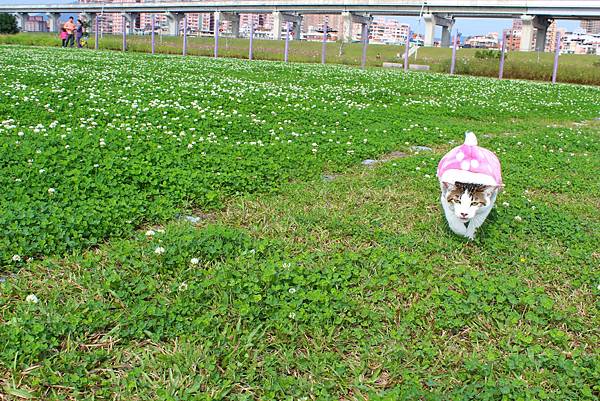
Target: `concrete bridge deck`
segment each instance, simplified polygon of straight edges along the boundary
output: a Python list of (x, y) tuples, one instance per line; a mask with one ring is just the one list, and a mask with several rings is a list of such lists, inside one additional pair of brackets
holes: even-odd
[(521, 51), (532, 51), (533, 36), (536, 36), (537, 50), (543, 50), (547, 30), (553, 19), (600, 19), (600, 0), (398, 0), (209, 0), (207, 1), (152, 1), (140, 3), (117, 2), (113, 3), (31, 4), (0, 5), (0, 12), (13, 13), (22, 19), (30, 13), (44, 13), (48, 14), (52, 31), (57, 31), (60, 13), (83, 13), (92, 18), (101, 13), (120, 13), (130, 22), (138, 13), (161, 13), (167, 15), (170, 33), (177, 36), (180, 31), (180, 23), (185, 13), (216, 13), (237, 23), (237, 34), (239, 34), (239, 13), (273, 13), (277, 22), (273, 30), (273, 38), (281, 38), (281, 22), (292, 21), (295, 25), (295, 29), (299, 29), (303, 14), (332, 14), (341, 13), (344, 20), (343, 40), (347, 41), (352, 38), (351, 31), (353, 23), (361, 23), (367, 30), (372, 16), (422, 16), (425, 23), (425, 46), (433, 46), (436, 25), (442, 27), (442, 46), (450, 47), (450, 34), (456, 18), (519, 18), (523, 21)]
[(299, 1), (285, 0), (218, 0), (216, 1), (153, 1), (141, 3), (97, 3), (6, 5), (0, 5), (0, 12), (19, 13), (33, 13), (56, 12), (62, 13), (89, 12), (209, 12), (215, 11), (249, 13), (262, 13), (275, 11), (303, 13), (340, 13), (344, 11), (380, 15), (414, 16), (424, 14), (447, 14), (457, 17), (490, 18), (513, 18), (522, 15), (543, 15), (551, 18), (570, 19), (600, 19), (600, 0), (431, 0), (427, 1), (413, 0), (303, 0)]

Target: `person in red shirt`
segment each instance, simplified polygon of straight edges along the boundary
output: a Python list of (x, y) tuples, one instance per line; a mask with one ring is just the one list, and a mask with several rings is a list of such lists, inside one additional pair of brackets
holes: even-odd
[(73, 17), (70, 17), (68, 21), (65, 23), (63, 27), (66, 31), (68, 35), (66, 45), (65, 47), (73, 47), (74, 45), (74, 33), (76, 29), (76, 26), (73, 21)]

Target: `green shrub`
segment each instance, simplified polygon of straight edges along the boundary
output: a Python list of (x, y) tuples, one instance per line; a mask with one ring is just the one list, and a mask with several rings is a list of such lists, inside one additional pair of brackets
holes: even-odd
[(19, 32), (19, 28), (17, 26), (17, 22), (15, 16), (5, 13), (0, 13), (0, 34), (15, 34)]
[[(501, 52), (497, 50), (489, 49), (485, 50), (477, 50), (475, 53), (474, 57), (478, 59), (482, 59), (486, 60), (491, 59), (500, 59), (501, 57)], [(507, 56), (505, 53), (505, 58), (506, 60)]]

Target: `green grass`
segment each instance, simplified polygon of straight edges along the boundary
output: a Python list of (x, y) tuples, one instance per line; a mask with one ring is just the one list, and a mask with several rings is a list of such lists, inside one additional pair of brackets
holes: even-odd
[[(0, 398), (170, 400), (227, 399), (424, 400), (595, 400), (599, 395), (598, 302), (600, 279), (598, 182), (600, 90), (591, 87), (546, 84), (340, 67), (94, 52), (0, 46), (1, 148), (3, 226), (4, 282), (0, 283)], [(501, 158), (506, 187), (476, 240), (468, 242), (449, 232), (438, 204), (437, 162), (471, 128), (482, 143)], [(396, 150), (408, 155), (369, 168), (358, 163)], [(39, 245), (38, 238), (52, 234), (72, 239), (68, 247)], [(23, 261), (11, 261), (15, 243), (37, 251), (20, 253)], [(431, 145), (432, 152), (411, 153), (411, 145)], [(203, 215), (196, 225), (176, 215)], [(93, 228), (99, 240), (93, 245), (85, 240)], [(100, 222), (91, 226), (91, 210)], [(25, 301), (33, 293), (40, 302)]]
[[(554, 58), (552, 53), (532, 53), (510, 52), (505, 65), (504, 77), (510, 79), (523, 79), (545, 81), (551, 81)], [(561, 55), (558, 76), (560, 82), (596, 85), (600, 85), (600, 56), (586, 55)], [(459, 49), (457, 56), (456, 74), (497, 77), (499, 69), (498, 60), (482, 60), (475, 58), (476, 49)], [(358, 43), (349, 44), (327, 43), (327, 63), (360, 66), (362, 53), (362, 44)], [(411, 58), (411, 63), (430, 65), (433, 71), (449, 73), (452, 50), (439, 48), (423, 48), (418, 51), (417, 56)], [(369, 44), (367, 56), (367, 65), (373, 67), (381, 67), (384, 62), (403, 62), (404, 46)], [(16, 35), (0, 35), (0, 44), (60, 46), (60, 41), (55, 34), (39, 33), (21, 33)], [(290, 41), (290, 62), (321, 63), (321, 42)], [(254, 55), (255, 59), (283, 61), (284, 41), (262, 40), (254, 40)], [(220, 53), (221, 57), (248, 58), (248, 40), (222, 37), (220, 44)], [(214, 39), (206, 37), (189, 37), (188, 42), (188, 54), (192, 55), (213, 56)], [(182, 37), (157, 36), (156, 52), (170, 54), (182, 54)], [(150, 36), (128, 36), (128, 47), (129, 51), (151, 53)], [(101, 49), (122, 50), (122, 37), (118, 35), (105, 35), (100, 44)], [(92, 34), (89, 47), (94, 47), (94, 38)]]

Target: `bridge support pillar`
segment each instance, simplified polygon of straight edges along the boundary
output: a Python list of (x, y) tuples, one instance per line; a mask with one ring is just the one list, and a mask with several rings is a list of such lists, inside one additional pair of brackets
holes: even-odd
[(83, 12), (79, 14), (79, 19), (80, 19), (85, 23), (86, 23), (88, 28), (87, 30), (88, 32), (92, 32), (94, 28), (94, 24), (96, 19), (96, 13), (92, 12)]
[(58, 32), (60, 27), (60, 23), (59, 18), (60, 20), (60, 13), (47, 13), (48, 19), (49, 31), (52, 32)]
[(537, 20), (538, 23), (536, 37), (536, 50), (541, 52), (545, 51), (546, 44), (547, 34), (548, 29), (551, 23), (548, 18), (538, 17)]
[(240, 15), (237, 13), (224, 12), (216, 11), (214, 14), (214, 20), (222, 22), (223, 21), (228, 21), (231, 23), (231, 27), (232, 35), (236, 38), (240, 38)]
[(282, 18), (283, 14), (279, 11), (275, 11), (274, 13), (273, 11), (273, 26), (272, 35), (274, 40), (281, 40), (281, 30)]
[(26, 22), (28, 18), (28, 13), (16, 13), (15, 15), (19, 29), (23, 32), (27, 31), (25, 29)]
[(345, 43), (351, 43), (353, 40), (353, 27), (355, 23), (361, 24), (362, 25), (366, 24), (370, 24), (372, 18), (368, 15), (360, 15), (354, 14), (350, 12), (342, 12), (342, 19), (343, 23), (342, 42)]
[(551, 21), (546, 17), (541, 16), (521, 15), (522, 24), (522, 28), (520, 48), (521, 51), (533, 51), (533, 42), (534, 28), (536, 31), (535, 50), (544, 52), (545, 48), (547, 31)]
[(434, 41), (436, 25), (439, 25), (443, 27), (442, 36), (442, 47), (450, 47), (450, 32), (453, 26), (454, 22), (453, 18), (442, 17), (438, 15), (434, 14), (427, 14), (423, 16), (425, 21), (425, 34), (424, 47), (434, 47)]
[(179, 36), (180, 32), (180, 22), (181, 22), (183, 18), (183, 14), (179, 13), (174, 13), (168, 12), (164, 14), (167, 16), (168, 29), (169, 35), (174, 36)]
[(296, 40), (301, 40), (301, 26), (303, 17), (299, 15), (298, 15), (293, 23), (293, 29), (292, 27), (293, 33), (293, 39)]
[(128, 23), (128, 27), (123, 27), (124, 31), (125, 29), (128, 34), (134, 34), (135, 30), (135, 23), (138, 16), (138, 14), (134, 13), (124, 13), (120, 14), (124, 17), (124, 22)]
[(445, 48), (449, 48), (451, 43), (451, 34), (452, 26), (443, 26), (442, 29), (441, 47)]
[(291, 22), (293, 25), (293, 33), (294, 39), (298, 40), (300, 39), (301, 31), (302, 16), (295, 14), (283, 13), (279, 11), (273, 11), (273, 22), (272, 35), (274, 40), (282, 40), (282, 24), (285, 22)]
[(232, 34), (235, 38), (239, 38), (240, 36), (240, 18), (239, 14), (236, 14), (236, 18), (230, 22), (232, 22)]

